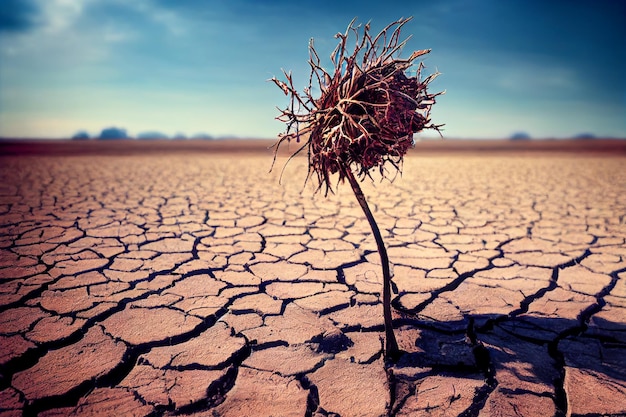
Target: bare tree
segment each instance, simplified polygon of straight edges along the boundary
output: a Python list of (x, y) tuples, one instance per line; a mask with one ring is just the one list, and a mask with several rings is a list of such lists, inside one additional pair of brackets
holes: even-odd
[[(381, 233), (359, 184), (367, 177), (371, 178), (371, 170), (377, 167), (384, 178), (388, 172), (385, 166), (390, 165), (397, 171), (401, 170), (404, 155), (414, 145), (413, 134), (426, 129), (439, 130), (440, 125), (431, 124), (429, 113), (437, 95), (442, 93), (432, 94), (427, 92), (428, 85), (439, 73), (434, 74), (422, 79), (421, 74), (424, 67), (421, 62), (412, 77), (408, 71), (418, 57), (427, 54), (430, 50), (414, 51), (406, 60), (398, 57), (408, 38), (400, 42), (400, 29), (412, 18), (402, 18), (390, 24), (374, 37), (369, 34), (369, 22), (362, 28), (352, 20), (345, 33), (334, 35), (340, 41), (330, 57), (333, 67), (331, 71), (324, 70), (312, 39), (309, 45), (309, 64), (311, 69), (308, 86), (300, 94), (294, 86), (292, 75), (283, 70), (286, 80), (271, 79), (289, 98), (289, 103), (277, 119), (287, 124), (286, 132), (280, 135), (275, 147), (274, 162), (279, 148), (284, 141), (302, 143), (292, 157), (306, 150), (308, 157), (308, 178), (315, 173), (319, 183), (318, 190), (325, 188), (325, 195), (332, 191), (331, 176), (338, 173), (338, 183), (348, 181), (371, 227), (381, 260), (383, 277), (382, 299), (386, 341), (384, 354), (388, 360), (396, 360), (400, 354), (393, 330), (391, 306), (391, 277), (388, 257)], [(352, 34), (355, 38), (354, 49), (347, 47)], [(319, 97), (312, 96), (314, 89), (320, 91)]]

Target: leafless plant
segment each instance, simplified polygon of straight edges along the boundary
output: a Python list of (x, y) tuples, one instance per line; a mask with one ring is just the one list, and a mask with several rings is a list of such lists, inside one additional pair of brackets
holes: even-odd
[[(418, 64), (414, 77), (407, 72), (418, 57), (427, 54), (430, 50), (414, 51), (406, 60), (398, 57), (409, 38), (400, 41), (401, 28), (412, 18), (402, 18), (388, 25), (375, 37), (371, 37), (369, 22), (362, 28), (352, 20), (345, 33), (334, 35), (340, 41), (330, 57), (334, 67), (330, 72), (323, 68), (312, 39), (309, 44), (309, 64), (311, 69), (308, 85), (301, 94), (295, 87), (291, 73), (283, 71), (286, 80), (271, 79), (289, 98), (289, 104), (276, 119), (287, 124), (286, 132), (281, 134), (275, 146), (274, 162), (279, 148), (285, 141), (301, 143), (292, 157), (306, 150), (308, 155), (308, 179), (314, 173), (319, 181), (318, 190), (325, 188), (325, 194), (332, 191), (331, 175), (338, 174), (338, 183), (348, 181), (372, 229), (381, 259), (383, 274), (383, 308), (386, 340), (385, 352), (387, 359), (396, 360), (400, 353), (393, 331), (391, 308), (391, 280), (388, 257), (381, 234), (357, 180), (371, 177), (371, 170), (377, 167), (385, 178), (387, 162), (397, 171), (401, 170), (404, 155), (414, 145), (413, 134), (426, 129), (439, 130), (440, 125), (433, 125), (430, 120), (430, 109), (440, 93), (430, 94), (427, 90), (428, 85), (439, 73), (435, 73), (422, 79), (423, 63)], [(355, 38), (354, 49), (349, 48), (348, 42), (353, 34)], [(313, 97), (315, 89), (320, 91), (319, 97)]]

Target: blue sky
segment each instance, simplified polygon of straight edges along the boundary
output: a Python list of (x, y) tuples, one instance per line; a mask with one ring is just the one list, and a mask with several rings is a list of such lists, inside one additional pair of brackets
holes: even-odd
[(336, 43), (334, 34), (343, 30), (355, 15), (363, 23), (370, 21), (375, 32), (400, 17), (415, 16), (401, 33), (412, 36), (403, 55), (408, 56), (414, 49), (433, 49), (425, 58), (426, 71), (442, 73), (430, 88), (446, 91), (432, 110), (432, 122), (445, 124), (445, 138), (502, 138), (523, 130), (534, 137), (566, 137), (588, 132), (598, 136), (626, 137), (626, 2), (620, 0), (572, 1), (523, 0), (429, 1), (341, 1), (163, 0), (1, 0), (0, 5), (0, 137), (69, 137), (81, 129), (95, 135), (108, 126), (124, 127), (132, 136), (149, 130), (191, 136), (202, 131), (214, 136), (275, 137), (284, 127), (274, 119), (287, 100), (280, 90), (266, 79), (281, 75), (281, 68), (292, 71), (296, 82), (304, 86), (308, 78), (308, 41), (312, 36), (324, 62)]

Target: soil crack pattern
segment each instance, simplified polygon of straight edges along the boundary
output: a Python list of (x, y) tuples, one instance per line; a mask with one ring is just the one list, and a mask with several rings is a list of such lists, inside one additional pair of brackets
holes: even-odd
[(375, 241), (350, 190), (340, 187), (325, 199), (305, 189), (306, 161), (294, 157), (282, 175), (296, 178), (280, 184), (277, 173), (267, 173), (272, 157), (258, 153), (153, 153), (111, 156), (83, 153), (71, 156), (0, 155), (0, 416), (80, 416), (84, 415), (201, 416), (549, 416), (626, 415), (626, 195), (625, 157), (621, 155), (543, 154), (534, 157), (514, 154), (408, 154), (401, 176), (391, 183), (377, 179), (363, 184), (386, 242), (391, 263), (395, 334), (403, 354), (396, 364), (384, 363), (383, 350), (382, 279)]

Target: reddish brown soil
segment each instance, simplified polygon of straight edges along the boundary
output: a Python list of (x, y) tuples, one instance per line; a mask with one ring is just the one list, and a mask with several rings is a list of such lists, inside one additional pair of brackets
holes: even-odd
[[(35, 154), (52, 155), (126, 155), (154, 153), (204, 152), (213, 153), (268, 153), (276, 141), (263, 139), (199, 140), (23, 140), (0, 139), (0, 155), (31, 155)], [(626, 154), (626, 139), (534, 140), (443, 140), (427, 139), (417, 142), (411, 153), (472, 153), (541, 152), (613, 154)], [(295, 142), (288, 146), (283, 145), (281, 154), (286, 155), (299, 148)]]
[(578, 141), (566, 142), (421, 142), (406, 159), (402, 174), (394, 182), (366, 181), (364, 188), (385, 237), (393, 267), (395, 328), (404, 355), (396, 365), (386, 367), (382, 355), (381, 269), (369, 227), (347, 185), (340, 185), (333, 196), (313, 195), (313, 184), (305, 185), (306, 159), (295, 158), (278, 179), (286, 159), (281, 155), (272, 174), (270, 141), (152, 142), (0, 142), (0, 416), (29, 415), (360, 416), (569, 416), (626, 415), (626, 141)]

